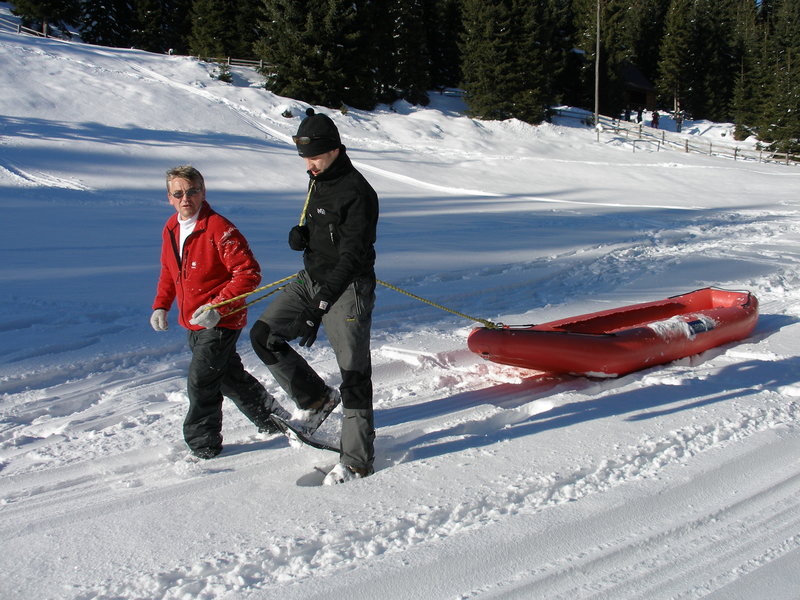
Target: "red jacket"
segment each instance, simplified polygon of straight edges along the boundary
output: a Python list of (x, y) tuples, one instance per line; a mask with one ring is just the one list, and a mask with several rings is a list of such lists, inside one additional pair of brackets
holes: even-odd
[[(204, 202), (200, 210), (194, 230), (185, 240), (182, 255), (179, 259), (179, 226), (177, 213), (172, 215), (165, 225), (162, 236), (161, 270), (153, 309), (170, 309), (174, 300), (177, 296), (180, 325), (191, 330), (201, 330), (200, 326), (192, 325), (188, 322), (197, 308), (205, 304), (214, 304), (254, 290), (261, 281), (260, 267), (253, 255), (245, 238), (234, 225)], [(242, 329), (247, 323), (246, 309), (226, 317), (229, 312), (245, 304), (248, 299), (244, 298), (217, 308), (222, 316), (218, 326), (230, 329)]]

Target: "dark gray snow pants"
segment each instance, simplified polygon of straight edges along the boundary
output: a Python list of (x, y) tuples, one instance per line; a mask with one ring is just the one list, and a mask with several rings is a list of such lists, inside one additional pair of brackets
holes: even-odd
[[(372, 393), (370, 343), (371, 316), (375, 301), (375, 279), (366, 277), (351, 283), (322, 319), (322, 326), (335, 353), (342, 380), (340, 387), (344, 418), (342, 427), (340, 462), (358, 468), (372, 469), (374, 458), (374, 427)], [(302, 270), (298, 275), (268, 307), (251, 329), (251, 341), (255, 351), (290, 398), (302, 409), (316, 403), (325, 393), (327, 385), (306, 360), (286, 342), (298, 337), (291, 325), (320, 289), (314, 282)]]

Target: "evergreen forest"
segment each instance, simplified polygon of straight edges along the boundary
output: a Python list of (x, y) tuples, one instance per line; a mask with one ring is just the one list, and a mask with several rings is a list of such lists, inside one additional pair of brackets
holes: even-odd
[(628, 111), (661, 109), (686, 118), (735, 123), (737, 139), (754, 135), (778, 152), (800, 153), (800, 0), (18, 0), (10, 4), (25, 26), (65, 36), (76, 30), (83, 41), (94, 44), (197, 56), (208, 59), (232, 58), (262, 60), (267, 89), (279, 94), (327, 107), (368, 109), (401, 99), (424, 106), (431, 91), (453, 87), (463, 89), (472, 116), (483, 119), (518, 119), (535, 124), (548, 118), (550, 107), (569, 104), (617, 117)]

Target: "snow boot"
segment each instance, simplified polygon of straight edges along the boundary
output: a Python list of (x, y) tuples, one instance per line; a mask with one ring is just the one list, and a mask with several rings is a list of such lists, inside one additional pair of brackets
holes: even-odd
[(339, 462), (326, 476), (323, 481), (323, 485), (330, 486), (348, 482), (357, 479), (361, 479), (373, 473), (372, 469), (360, 468), (349, 466)]
[(203, 447), (192, 450), (192, 454), (198, 458), (206, 460), (211, 459), (219, 455), (222, 450), (222, 447)]

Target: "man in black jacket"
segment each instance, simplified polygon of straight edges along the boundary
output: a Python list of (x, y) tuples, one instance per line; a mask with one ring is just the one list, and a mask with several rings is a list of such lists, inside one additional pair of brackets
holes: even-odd
[[(251, 341), (255, 351), (291, 399), (306, 412), (303, 421), (293, 424), (308, 435), (313, 433), (341, 400), (344, 416), (341, 435), (340, 462), (326, 477), (325, 484), (341, 483), (373, 473), (374, 445), (370, 344), (371, 317), (375, 299), (374, 247), (378, 215), (378, 198), (370, 183), (353, 167), (333, 120), (310, 109), (293, 138), (300, 156), (304, 158), (310, 179), (306, 201), (299, 224), (289, 232), (289, 246), (303, 253), (304, 269), (268, 307), (251, 329)], [(331, 389), (304, 359), (287, 342), (299, 337), (301, 346), (310, 347), (316, 339), (320, 323), (324, 327), (337, 359), (342, 379), (339, 390)]]

